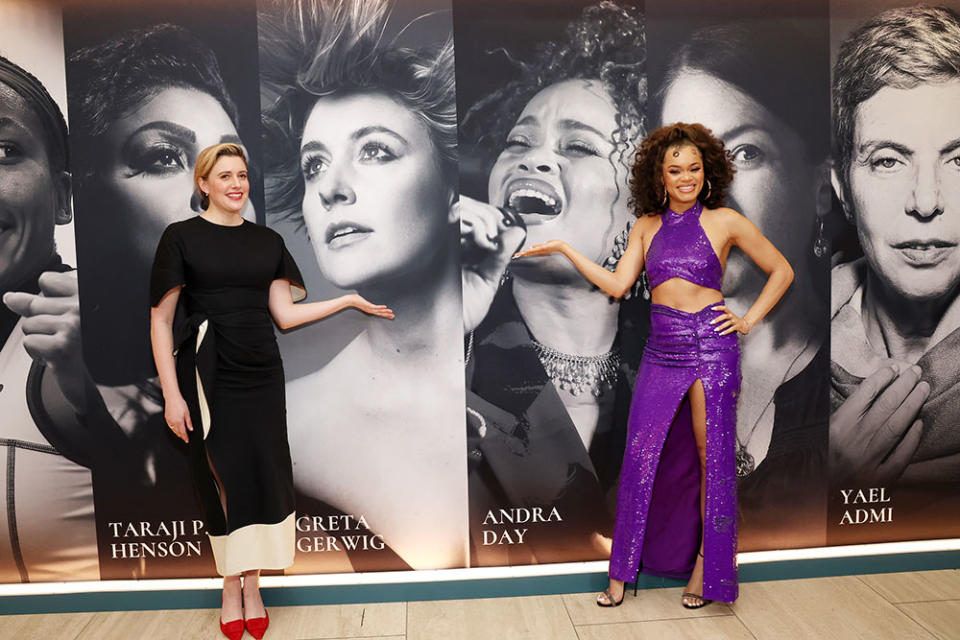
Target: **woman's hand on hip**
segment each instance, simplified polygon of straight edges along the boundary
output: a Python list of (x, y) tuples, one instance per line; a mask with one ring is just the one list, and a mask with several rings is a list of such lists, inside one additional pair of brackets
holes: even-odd
[(883, 367), (863, 380), (857, 388), (831, 416), (829, 431), (829, 467), (834, 484), (868, 482), (880, 487), (898, 481), (917, 449), (922, 431), (922, 423), (917, 416), (930, 391), (929, 383), (920, 380), (921, 370), (916, 366), (897, 365)]
[(482, 322), (488, 311), (512, 256), (526, 238), (526, 229), (517, 213), (495, 207), (462, 195), (452, 207), (460, 222), (460, 239), (462, 270), (464, 333), (470, 332)]
[(189, 442), (187, 432), (193, 430), (189, 409), (187, 404), (183, 397), (179, 395), (178, 396), (165, 401), (164, 412), (164, 417), (167, 425), (174, 433), (179, 438), (185, 442)]
[(720, 311), (722, 313), (710, 321), (710, 324), (718, 324), (718, 326), (714, 327), (714, 331), (720, 333), (720, 335), (726, 335), (735, 331), (745, 335), (749, 333), (753, 326), (750, 322), (734, 313), (725, 305), (718, 305), (710, 308), (714, 311)]

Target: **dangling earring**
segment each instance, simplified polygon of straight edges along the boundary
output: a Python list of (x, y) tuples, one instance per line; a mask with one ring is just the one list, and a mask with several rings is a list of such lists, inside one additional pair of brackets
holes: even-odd
[(705, 200), (709, 198), (711, 193), (712, 187), (711, 183), (710, 182), (707, 178), (706, 183), (708, 188), (707, 192), (705, 196), (703, 196), (703, 200)]
[(822, 258), (827, 255), (829, 247), (825, 236), (824, 229), (825, 225), (823, 216), (817, 216), (818, 224), (818, 228), (817, 235), (813, 244), (813, 253), (818, 258)]
[(661, 208), (666, 208), (668, 201), (668, 195), (666, 191), (666, 189), (664, 189), (664, 193), (663, 198), (661, 204)]

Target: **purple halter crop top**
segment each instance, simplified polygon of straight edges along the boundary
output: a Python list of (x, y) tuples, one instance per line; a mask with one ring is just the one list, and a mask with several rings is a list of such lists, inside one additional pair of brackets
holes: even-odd
[(645, 263), (649, 286), (651, 290), (667, 280), (676, 277), (712, 289), (721, 290), (723, 272), (718, 258), (700, 223), (700, 216), (704, 207), (698, 200), (695, 205), (682, 214), (668, 209), (662, 214), (662, 225), (655, 235), (647, 252)]

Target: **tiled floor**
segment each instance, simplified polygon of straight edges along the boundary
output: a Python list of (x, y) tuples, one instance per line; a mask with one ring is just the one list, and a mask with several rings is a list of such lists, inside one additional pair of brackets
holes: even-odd
[[(788, 640), (862, 639), (867, 640), (960, 639), (960, 570), (935, 571), (741, 584), (741, 598), (732, 606), (717, 603), (693, 612), (680, 607), (680, 588), (644, 590), (635, 598), (629, 595), (620, 608), (602, 609), (594, 605), (594, 594), (585, 594), (446, 601), (272, 608), (268, 640), (300, 640), (361, 638), (387, 640), (551, 640), (727, 639)], [(217, 627), (217, 610), (193, 610), (9, 616), (0, 617), (0, 638), (14, 640), (214, 640), (220, 637)]]

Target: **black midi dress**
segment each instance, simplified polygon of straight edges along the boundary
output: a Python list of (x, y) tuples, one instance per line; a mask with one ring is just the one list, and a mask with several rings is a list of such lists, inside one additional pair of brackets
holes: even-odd
[[(292, 467), (287, 436), (283, 368), (268, 307), (269, 288), (275, 279), (290, 280), (296, 301), (305, 297), (301, 274), (279, 235), (271, 229), (246, 221), (236, 226), (218, 225), (199, 216), (167, 226), (158, 246), (151, 276), (151, 305), (156, 306), (170, 290), (183, 284), (173, 331), (179, 388), (190, 409), (193, 431), (189, 433), (188, 452), (218, 572), (224, 576), (255, 569), (281, 569), (292, 565), (295, 551), (295, 517)], [(225, 492), (226, 514), (222, 509), (219, 493)]]

